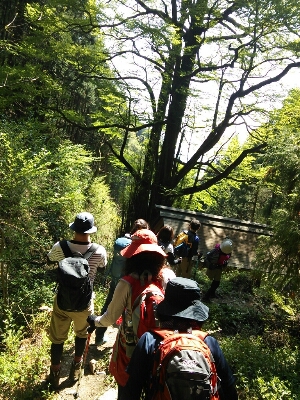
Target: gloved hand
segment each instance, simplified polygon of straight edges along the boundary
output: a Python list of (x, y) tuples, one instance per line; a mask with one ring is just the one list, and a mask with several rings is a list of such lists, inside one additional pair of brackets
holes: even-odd
[(95, 324), (95, 320), (97, 316), (95, 315), (89, 315), (87, 319), (87, 323), (88, 322), (90, 326), (87, 328), (87, 332), (90, 333), (92, 333), (96, 328)]

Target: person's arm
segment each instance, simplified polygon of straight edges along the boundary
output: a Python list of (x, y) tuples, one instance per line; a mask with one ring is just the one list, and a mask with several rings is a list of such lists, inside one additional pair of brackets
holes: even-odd
[(153, 365), (153, 355), (154, 351), (158, 344), (157, 338), (150, 332), (146, 332), (146, 333), (142, 335), (135, 348), (127, 368), (127, 373), (129, 374), (129, 378), (125, 387), (122, 388), (122, 392), (121, 396), (119, 400), (140, 400), (143, 388), (148, 381), (150, 377), (151, 372)]
[(120, 280), (116, 286), (112, 300), (109, 305), (105, 313), (101, 316), (96, 317), (95, 322), (95, 327), (106, 327), (111, 325), (115, 323), (122, 314), (127, 305), (130, 295), (131, 291), (130, 284), (124, 280)]
[(62, 249), (58, 241), (57, 243), (55, 243), (50, 251), (47, 255), (47, 264), (53, 264), (61, 260), (65, 257)]
[(231, 370), (219, 345), (216, 339), (211, 336), (207, 336), (204, 341), (210, 349), (215, 362), (217, 373), (221, 381), (221, 389), (220, 393), (221, 397), (221, 400), (237, 400), (238, 396), (235, 385), (235, 380)]
[(181, 257), (180, 257), (176, 259), (175, 258), (174, 254), (170, 252), (168, 252), (167, 255), (167, 260), (170, 265), (176, 265), (181, 263), (182, 259)]
[(191, 249), (190, 249), (188, 258), (192, 258), (194, 256), (198, 254), (199, 241), (199, 237), (193, 232), (193, 235), (190, 240), (192, 241), (192, 244)]

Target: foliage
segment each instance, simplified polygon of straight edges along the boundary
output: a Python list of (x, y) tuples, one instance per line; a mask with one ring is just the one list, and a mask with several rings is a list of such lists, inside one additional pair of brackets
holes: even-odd
[[(223, 2), (190, 4), (174, 2), (166, 5), (157, 1), (125, 3), (117, 0), (110, 2), (56, 0), (28, 3), (16, 0), (9, 7), (6, 3), (1, 14), (3, 30), (0, 36), (1, 54), (1, 82), (0, 115), (3, 120), (32, 123), (32, 138), (40, 142), (43, 137), (46, 150), (55, 142), (58, 148), (67, 138), (76, 144), (82, 144), (96, 156), (91, 168), (96, 177), (105, 174), (106, 181), (110, 184), (112, 196), (122, 205), (122, 228), (127, 227), (138, 217), (143, 217), (151, 223), (156, 219), (156, 204), (173, 205), (176, 198), (184, 197), (184, 206), (191, 203), (192, 208), (222, 207), (240, 217), (262, 218), (251, 203), (256, 204), (255, 190), (250, 197), (244, 186), (238, 184), (242, 173), (248, 170), (244, 160), (260, 152), (266, 143), (266, 136), (260, 135), (240, 149), (232, 143), (230, 153), (224, 151), (230, 138), (247, 125), (248, 132), (254, 134), (248, 122), (264, 119), (268, 99), (274, 100), (274, 93), (263, 88), (279, 80), (298, 65), (298, 45), (296, 34), (299, 24), (295, 0), (287, 1), (283, 7), (275, 0), (266, 6), (265, 1), (229, 3)], [(247, 207), (239, 207), (230, 199), (237, 193)], [(221, 182), (228, 178), (233, 187), (227, 197), (228, 192)], [(203, 193), (193, 201), (193, 194)], [(261, 202), (267, 195), (263, 192)]]
[(47, 146), (35, 139), (33, 147), (27, 146), (32, 134), (38, 136), (38, 127), (34, 124), (10, 124), (2, 125), (0, 144), (3, 156), (0, 162), (3, 185), (0, 190), (3, 207), (0, 212), (0, 221), (5, 244), (1, 251), (1, 260), (5, 268), (2, 273), (3, 283), (6, 277), (7, 288), (3, 287), (2, 306), (10, 304), (12, 312), (24, 321), (26, 316), (43, 304), (51, 305), (56, 275), (46, 267), (46, 255), (55, 241), (70, 236), (69, 225), (79, 211), (86, 210), (93, 212), (98, 229), (95, 239), (109, 249), (115, 238), (119, 222), (118, 215), (119, 211), (111, 199), (108, 187), (101, 178), (93, 179), (91, 165), (95, 158), (81, 145), (75, 145), (66, 140), (55, 145), (55, 140)]
[(38, 392), (37, 388), (39, 385), (41, 375), (45, 370), (45, 363), (48, 359), (48, 354), (49, 341), (47, 340), (46, 333), (41, 324), (46, 322), (50, 323), (39, 316), (39, 324), (32, 320), (29, 327), (31, 334), (28, 339), (24, 339), (24, 329), (16, 325), (12, 314), (7, 312), (7, 320), (4, 321), (6, 327), (2, 336), (2, 348), (4, 348), (0, 354), (0, 371), (1, 369), (0, 379), (1, 389), (0, 398), (3, 399), (21, 398), (25, 400), (33, 399)]
[(279, 287), (283, 287), (289, 284), (294, 291), (299, 286), (300, 282), (299, 274), (300, 260), (299, 244), (300, 240), (300, 226), (299, 222), (300, 214), (300, 204), (299, 200), (300, 188), (299, 181), (300, 159), (300, 143), (299, 128), (297, 124), (298, 112), (300, 101), (300, 92), (296, 90), (291, 92), (290, 96), (285, 101), (282, 109), (275, 111), (271, 117), (269, 124), (264, 127), (269, 135), (269, 144), (265, 155), (263, 158), (264, 167), (268, 170), (265, 176), (265, 180), (272, 189), (274, 201), (271, 223), (273, 230), (273, 236), (269, 238), (260, 237), (260, 245), (257, 251), (257, 265), (263, 264), (267, 272), (271, 278)]
[[(179, 197), (175, 200), (174, 205), (176, 207), (209, 213), (237, 219), (266, 223), (263, 204), (270, 191), (265, 182), (262, 181), (266, 172), (264, 167), (260, 163), (260, 158), (256, 157), (252, 155), (243, 160), (238, 167), (233, 170), (228, 176), (216, 184), (205, 190), (193, 195)], [(203, 179), (208, 179), (215, 174), (215, 171), (221, 171), (226, 169), (234, 160), (239, 155), (256, 141), (252, 139), (248, 140), (244, 145), (240, 145), (237, 138), (232, 138), (227, 147), (215, 154), (215, 162), (210, 165), (203, 174)], [(190, 185), (184, 180), (184, 187)]]
[[(110, 116), (106, 124), (99, 120), (99, 128), (106, 130), (117, 127), (121, 133), (121, 142), (115, 142), (115, 136), (108, 132), (107, 141), (114, 155), (124, 166), (135, 181), (128, 215), (155, 220), (155, 204), (172, 205), (175, 198), (207, 190), (229, 176), (245, 158), (261, 151), (265, 144), (265, 137), (258, 135), (256, 143), (250, 143), (240, 152), (221, 163), (218, 157), (229, 138), (239, 125), (246, 125), (249, 116), (254, 120), (263, 116), (266, 110), (262, 103), (267, 101), (268, 94), (263, 88), (278, 80), (298, 65), (297, 46), (292, 45), (298, 38), (291, 32), (298, 27), (297, 4), (292, 0), (283, 8), (276, 0), (266, 5), (264, 1), (231, 3), (221, 2), (168, 3), (135, 1), (129, 4), (117, 0), (102, 5), (99, 21), (100, 30), (104, 33), (110, 46), (110, 63), (115, 81), (122, 84), (127, 102), (127, 117)], [(131, 131), (137, 134), (143, 130), (147, 138), (146, 148), (143, 156), (142, 168), (138, 168), (126, 155)]]
[[(121, 179), (113, 179), (108, 174), (119, 175), (118, 167), (107, 162), (112, 156), (110, 149), (105, 144), (105, 135), (109, 134), (120, 142), (120, 131), (112, 126), (105, 132), (96, 128), (95, 123), (105, 122), (110, 118), (126, 116), (126, 104), (124, 96), (117, 83), (112, 82), (112, 75), (107, 65), (106, 52), (103, 42), (103, 35), (98, 28), (96, 1), (50, 0), (46, 2), (24, 2), (16, 0), (9, 5), (5, 3), (0, 13), (3, 28), (0, 35), (1, 59), (0, 82), (1, 80), (0, 112), (1, 120), (31, 125), (31, 136), (27, 143), (32, 149), (42, 143), (46, 149), (57, 147), (67, 139), (76, 144), (83, 144), (95, 157), (91, 166), (95, 176), (106, 176), (106, 182), (111, 185), (111, 192), (115, 199), (127, 198), (128, 181)], [(134, 150), (136, 155), (140, 150)]]

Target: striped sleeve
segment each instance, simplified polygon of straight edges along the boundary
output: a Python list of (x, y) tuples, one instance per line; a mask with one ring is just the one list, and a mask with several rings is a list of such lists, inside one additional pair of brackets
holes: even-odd
[(64, 254), (60, 245), (58, 241), (57, 243), (55, 243), (50, 251), (47, 255), (50, 261), (54, 262), (57, 261), (57, 262), (63, 259), (64, 258)]

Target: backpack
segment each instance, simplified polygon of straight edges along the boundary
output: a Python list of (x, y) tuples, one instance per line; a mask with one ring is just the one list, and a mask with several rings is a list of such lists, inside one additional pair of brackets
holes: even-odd
[(174, 242), (174, 254), (178, 257), (187, 257), (190, 249), (192, 245), (192, 241), (191, 241), (187, 230), (183, 230), (183, 231), (179, 233)]
[[(135, 279), (131, 276), (127, 276), (122, 278), (131, 284), (132, 290), (132, 325), (133, 333), (135, 337), (135, 343), (146, 332), (157, 327), (158, 327), (158, 320), (156, 317), (156, 305), (161, 302), (164, 298), (164, 294), (162, 290), (159, 286), (152, 282), (146, 286), (141, 284), (140, 280)], [(123, 318), (124, 324), (125, 322), (125, 318)]]
[(154, 354), (154, 362), (150, 387), (151, 400), (219, 400), (218, 387), (218, 378), (214, 360), (209, 348), (204, 341), (207, 333), (200, 331), (193, 331), (193, 333), (177, 333), (165, 330), (153, 330), (154, 333), (161, 336), (162, 340)]
[(211, 270), (218, 268), (218, 262), (220, 255), (220, 249), (218, 248), (214, 248), (208, 252), (204, 258), (204, 266)]
[(89, 276), (89, 266), (88, 261), (97, 249), (99, 245), (94, 243), (92, 245), (88, 251), (83, 255), (80, 253), (75, 253), (73, 254), (68, 245), (66, 240), (62, 240), (60, 244), (65, 256), (64, 260), (59, 261), (57, 272), (57, 304), (60, 309), (66, 311), (84, 311), (89, 305), (92, 298), (92, 285)]
[(165, 297), (159, 286), (154, 283), (156, 282), (146, 284), (140, 280), (138, 280), (129, 275), (126, 275), (120, 279), (128, 282), (131, 286), (131, 300), (132, 318), (130, 321), (126, 316), (126, 311), (125, 309), (122, 315), (122, 324), (120, 327), (119, 334), (113, 348), (113, 352), (110, 360), (109, 371), (120, 386), (125, 386), (128, 379), (128, 375), (126, 370), (136, 344), (140, 336), (151, 329), (157, 327), (158, 322), (155, 315), (155, 306)]
[(126, 258), (122, 256), (121, 257), (120, 251), (127, 247), (131, 242), (131, 239), (127, 237), (123, 237), (116, 239), (116, 240), (114, 244), (114, 254), (110, 268), (109, 273), (110, 274), (112, 278), (117, 279), (124, 275), (124, 271), (126, 262)]

